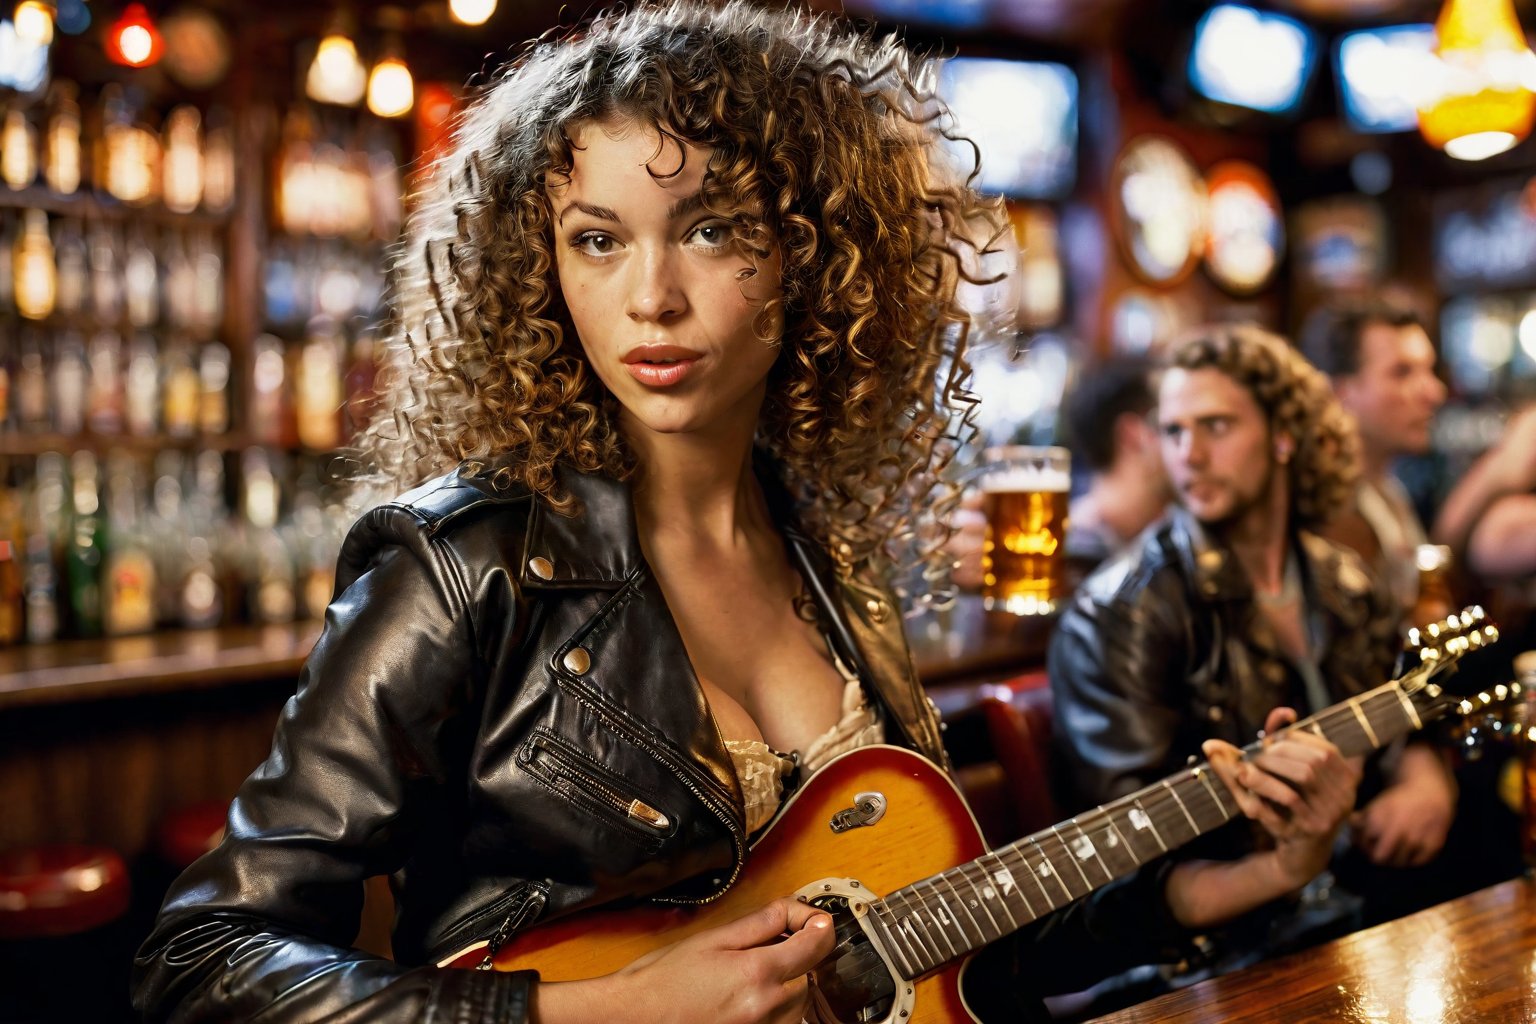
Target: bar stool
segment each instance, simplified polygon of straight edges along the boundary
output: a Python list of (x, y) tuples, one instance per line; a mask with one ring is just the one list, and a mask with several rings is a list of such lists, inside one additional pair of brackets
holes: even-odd
[(222, 840), (229, 808), (228, 801), (206, 801), (174, 809), (163, 818), (156, 831), (157, 847), (162, 858), (178, 871), (183, 870), (204, 854), (215, 848)]
[(58, 845), (16, 849), (0, 854), (0, 991), (4, 991), (2, 1019), (23, 1024), (85, 1019), (103, 1024), (129, 1021), (128, 966), (134, 939), (125, 926), (132, 893), (124, 858), (110, 848), (82, 845)]

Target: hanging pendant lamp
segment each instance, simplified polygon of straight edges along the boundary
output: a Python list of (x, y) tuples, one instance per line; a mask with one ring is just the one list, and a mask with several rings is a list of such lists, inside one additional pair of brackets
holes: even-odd
[(1436, 22), (1436, 56), (1439, 62), (1441, 86), (1419, 111), (1419, 129), (1425, 140), (1458, 160), (1482, 160), (1510, 149), (1529, 135), (1536, 112), (1536, 95), (1529, 86), (1536, 56), (1527, 45), (1511, 0), (1447, 0)]

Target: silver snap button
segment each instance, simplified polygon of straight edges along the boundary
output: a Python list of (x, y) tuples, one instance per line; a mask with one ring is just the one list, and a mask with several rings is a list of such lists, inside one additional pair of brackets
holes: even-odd
[(529, 560), (528, 569), (532, 574), (540, 579), (548, 581), (553, 579), (554, 569), (552, 562), (540, 555)]
[(562, 663), (567, 670), (576, 675), (586, 674), (591, 665), (591, 658), (589, 652), (581, 647), (574, 647), (563, 656)]

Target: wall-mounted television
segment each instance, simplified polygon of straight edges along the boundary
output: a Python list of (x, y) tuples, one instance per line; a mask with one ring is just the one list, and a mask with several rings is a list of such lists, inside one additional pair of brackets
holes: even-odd
[(1200, 94), (1218, 102), (1283, 116), (1294, 112), (1303, 99), (1317, 59), (1318, 45), (1316, 33), (1294, 18), (1237, 4), (1221, 4), (1212, 8), (1198, 21), (1188, 63), (1189, 81)]
[[(939, 93), (948, 104), (959, 132), (975, 142), (980, 151), (980, 176), (977, 186), (981, 191), (1024, 199), (1060, 199), (1072, 190), (1077, 162), (1078, 84), (1074, 71), (1060, 63), (961, 57), (945, 61), (939, 71)], [(963, 144), (955, 149), (961, 161), (969, 161), (974, 154)]]
[(1335, 65), (1341, 105), (1349, 126), (1356, 131), (1369, 133), (1408, 131), (1417, 125), (1416, 99), (1434, 78), (1432, 69), (1435, 32), (1430, 24), (1408, 24), (1356, 31), (1343, 35), (1335, 46)]

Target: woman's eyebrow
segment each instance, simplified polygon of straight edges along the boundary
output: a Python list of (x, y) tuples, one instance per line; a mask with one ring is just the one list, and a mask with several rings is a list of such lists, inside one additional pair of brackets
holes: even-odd
[(609, 221), (615, 223), (622, 223), (621, 219), (616, 212), (608, 208), (592, 204), (579, 200), (574, 200), (561, 210), (558, 216), (557, 223), (563, 223), (564, 215), (574, 208), (596, 219)]
[(669, 220), (675, 220), (691, 213), (703, 207), (702, 192), (697, 192), (689, 196), (681, 198), (670, 207), (667, 215)]

